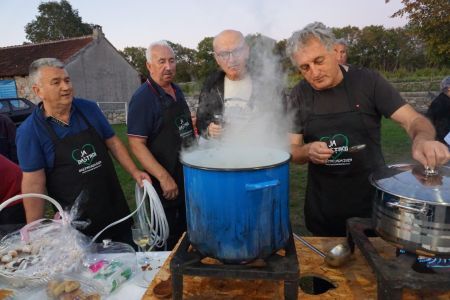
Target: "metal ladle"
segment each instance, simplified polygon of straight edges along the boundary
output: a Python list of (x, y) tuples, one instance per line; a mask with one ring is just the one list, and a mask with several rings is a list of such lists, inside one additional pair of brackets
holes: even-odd
[(314, 246), (301, 237), (294, 233), (293, 234), (294, 238), (298, 240), (314, 252), (324, 258), (324, 261), (329, 265), (334, 267), (338, 267), (346, 263), (349, 259), (351, 255), (351, 251), (347, 244), (340, 244), (336, 245), (329, 250), (325, 253), (318, 249)]

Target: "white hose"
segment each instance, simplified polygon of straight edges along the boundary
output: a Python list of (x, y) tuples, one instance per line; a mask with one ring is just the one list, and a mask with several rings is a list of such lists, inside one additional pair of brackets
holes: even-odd
[[(135, 190), (136, 205), (139, 203), (138, 218), (140, 228), (148, 229), (150, 233), (150, 250), (156, 246), (161, 248), (165, 245), (169, 235), (169, 227), (164, 210), (158, 195), (152, 185), (146, 180), (143, 181), (144, 187), (143, 189), (136, 185)], [(148, 195), (149, 209), (147, 211), (145, 200)], [(148, 211), (151, 215), (149, 217)], [(143, 204), (142, 208), (139, 207)]]

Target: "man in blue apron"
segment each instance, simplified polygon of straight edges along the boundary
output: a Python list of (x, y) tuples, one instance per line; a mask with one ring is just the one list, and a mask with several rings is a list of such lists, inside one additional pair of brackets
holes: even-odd
[(150, 76), (134, 94), (129, 104), (128, 121), (128, 137), (131, 150), (144, 168), (151, 176), (153, 185), (162, 203), (169, 226), (169, 237), (167, 241), (167, 249), (172, 249), (186, 229), (186, 219), (183, 168), (178, 158), (182, 147), (189, 147), (195, 140), (190, 111), (180, 87), (172, 83), (175, 76), (176, 66), (174, 51), (164, 40), (150, 45), (147, 51), (147, 66)]
[[(33, 62), (30, 67), (30, 78), (34, 92), (42, 101), (39, 105), (18, 129), (17, 136), (17, 147), (20, 166), (23, 171), (22, 193), (46, 193), (57, 201), (67, 210), (77, 203), (77, 221), (87, 226), (79, 229), (88, 236), (93, 236), (109, 224), (122, 218), (130, 213), (128, 206), (119, 182), (110, 156), (110, 152), (126, 171), (138, 182), (142, 185), (142, 179), (150, 180), (147, 174), (139, 170), (130, 157), (125, 147), (116, 135), (95, 102), (74, 98), (72, 84), (62, 62), (53, 58), (42, 58)], [(131, 221), (127, 220), (105, 231), (100, 237), (133, 244), (131, 236)], [(36, 198), (29, 198), (24, 200), (27, 222), (31, 222), (44, 216), (45, 200)]]
[[(305, 220), (307, 228), (315, 235), (324, 236), (342, 236), (346, 234), (345, 221), (351, 217), (370, 217), (375, 190), (368, 181), (369, 174), (377, 167), (384, 164), (380, 143), (381, 116), (392, 119), (405, 128), (412, 141), (412, 156), (423, 165), (434, 168), (449, 161), (450, 154), (446, 146), (435, 140), (435, 130), (429, 121), (404, 102), (397, 91), (377, 73), (367, 69), (352, 66), (346, 67), (338, 64), (333, 47), (335, 39), (330, 29), (317, 21), (294, 33), (288, 41), (287, 50), (288, 54), (305, 79), (293, 88), (289, 102), (290, 112), (294, 113), (294, 127), (290, 135), (292, 161), (299, 163), (309, 163), (305, 208)], [(352, 146), (365, 145), (363, 151), (351, 152)]]

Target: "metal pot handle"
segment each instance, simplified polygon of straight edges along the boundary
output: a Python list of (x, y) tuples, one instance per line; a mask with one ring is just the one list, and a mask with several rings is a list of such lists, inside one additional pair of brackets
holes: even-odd
[(280, 185), (280, 181), (278, 180), (271, 180), (269, 181), (262, 182), (250, 184), (250, 183), (245, 184), (245, 187), (246, 191), (255, 191), (273, 187)]
[(428, 210), (425, 204), (421, 209), (411, 207), (406, 205), (399, 204), (399, 202), (386, 202), (386, 204), (387, 206), (392, 208), (393, 207), (406, 210), (407, 211), (420, 214), (427, 215)]

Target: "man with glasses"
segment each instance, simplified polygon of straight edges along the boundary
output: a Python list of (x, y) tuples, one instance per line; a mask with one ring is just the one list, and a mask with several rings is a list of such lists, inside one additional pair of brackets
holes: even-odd
[(247, 61), (249, 57), (249, 47), (244, 38), (241, 32), (234, 30), (224, 30), (215, 37), (213, 41), (213, 47), (216, 61), (221, 70), (212, 74), (206, 79), (199, 98), (199, 104), (197, 112), (197, 118), (199, 134), (206, 138), (218, 138), (222, 133), (222, 122), (223, 118), (231, 117), (244, 116), (252, 107), (253, 82), (247, 66)]

